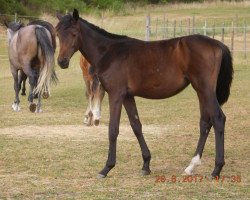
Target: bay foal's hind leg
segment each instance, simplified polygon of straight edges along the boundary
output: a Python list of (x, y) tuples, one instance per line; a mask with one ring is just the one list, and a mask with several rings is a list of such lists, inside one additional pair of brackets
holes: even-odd
[(15, 97), (14, 103), (12, 105), (12, 109), (15, 111), (20, 111), (19, 102), (20, 104), (19, 94), (20, 88), (19, 90), (18, 77), (18, 71), (14, 69), (12, 71), (12, 75), (14, 79), (14, 83)]
[(215, 133), (215, 142), (216, 152), (215, 163), (215, 167), (211, 175), (212, 175), (213, 178), (219, 177), (222, 169), (225, 164), (224, 155), (224, 133), (225, 127), (226, 117), (220, 107), (218, 103), (217, 102), (217, 107), (215, 108), (215, 112), (213, 118), (212, 117), (212, 122), (214, 127)]
[(150, 174), (150, 165), (151, 155), (147, 145), (144, 138), (142, 131), (142, 127), (141, 123), (139, 119), (138, 113), (134, 97), (126, 97), (123, 104), (125, 108), (133, 131), (139, 143), (141, 150), (144, 163), (143, 164), (142, 171), (142, 175), (146, 175)]
[(185, 170), (185, 172), (187, 175), (191, 175), (193, 174), (193, 170), (199, 165), (201, 164), (201, 159), (205, 144), (210, 130), (212, 125), (210, 121), (210, 118), (207, 112), (203, 110), (201, 110), (200, 127), (200, 137), (197, 146), (194, 156), (191, 161), (189, 165)]
[(110, 170), (115, 166), (116, 162), (116, 153), (117, 139), (119, 132), (119, 125), (120, 121), (121, 111), (123, 100), (123, 98), (121, 94), (114, 94), (116, 95), (109, 94), (109, 102), (110, 112), (109, 131), (109, 147), (108, 158), (105, 167), (99, 172), (98, 177), (98, 178), (102, 178), (106, 177)]
[(200, 164), (200, 158), (202, 154), (207, 137), (211, 126), (213, 126), (215, 131), (215, 139), (216, 143), (215, 145), (216, 149), (215, 166), (214, 170), (212, 174), (212, 177), (219, 177), (221, 170), (225, 163), (224, 158), (224, 130), (226, 117), (225, 116), (221, 109), (216, 97), (216, 94), (212, 93), (203, 96), (199, 95), (201, 110), (201, 119), (200, 123), (201, 133), (199, 141), (197, 147), (195, 155), (190, 164), (185, 170), (186, 174), (191, 174), (193, 170), (196, 166)]

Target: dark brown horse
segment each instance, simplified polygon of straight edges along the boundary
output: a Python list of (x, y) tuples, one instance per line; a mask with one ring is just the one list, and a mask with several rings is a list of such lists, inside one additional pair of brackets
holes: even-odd
[(73, 15), (58, 16), (59, 22), (56, 27), (58, 38), (59, 36), (60, 48), (58, 62), (62, 68), (68, 68), (71, 56), (78, 50), (90, 61), (104, 88), (108, 94), (110, 110), (109, 135), (109, 149), (108, 158), (105, 167), (100, 172), (98, 177), (105, 177), (108, 173), (116, 164), (116, 146), (122, 105), (124, 105), (130, 121), (131, 126), (140, 145), (144, 162), (142, 169), (142, 174), (146, 175), (150, 173), (150, 163), (151, 155), (143, 136), (142, 129), (137, 110), (134, 96), (138, 96), (153, 99), (161, 99), (170, 97), (178, 93), (191, 84), (198, 96), (200, 105), (200, 136), (194, 156), (190, 164), (184, 171), (188, 174), (192, 174), (193, 169), (200, 164), (200, 161), (207, 137), (212, 126), (214, 127), (215, 133), (216, 145), (215, 167), (212, 173), (212, 177), (219, 176), (224, 164), (224, 130), (226, 118), (220, 106), (227, 101), (230, 94), (230, 90), (233, 74), (232, 59), (229, 49), (222, 43), (216, 40), (200, 35), (193, 35), (159, 41), (147, 42), (123, 36), (112, 34), (80, 18), (77, 10), (74, 10)]

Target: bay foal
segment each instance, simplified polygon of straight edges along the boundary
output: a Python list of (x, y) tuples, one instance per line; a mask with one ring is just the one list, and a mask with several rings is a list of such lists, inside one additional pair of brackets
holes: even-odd
[(98, 76), (103, 87), (108, 94), (110, 110), (109, 135), (109, 147), (108, 158), (105, 167), (99, 172), (99, 177), (106, 177), (108, 173), (116, 164), (116, 149), (122, 105), (124, 106), (130, 121), (131, 126), (137, 138), (141, 148), (143, 160), (142, 174), (146, 175), (150, 173), (150, 163), (151, 155), (143, 136), (142, 129), (137, 110), (134, 96), (138, 96), (151, 99), (161, 99), (170, 97), (178, 93), (191, 84), (198, 96), (200, 107), (200, 136), (194, 156), (190, 164), (184, 172), (191, 175), (195, 167), (199, 164), (208, 134), (212, 126), (214, 127), (216, 143), (215, 146), (216, 152), (214, 169), (212, 173), (212, 177), (219, 176), (224, 164), (224, 131), (226, 118), (220, 106), (227, 101), (230, 94), (230, 88), (233, 76), (232, 58), (229, 49), (221, 42), (205, 36), (197, 35), (185, 36), (166, 40), (147, 42), (125, 36), (116, 35), (108, 32), (98, 27), (79, 17), (79, 12), (75, 9), (72, 15), (69, 14), (64, 16), (58, 15), (59, 22), (56, 27), (57, 35), (59, 39), (60, 47), (58, 59), (58, 64), (63, 68), (67, 68), (71, 57), (76, 51), (80, 51), (87, 60), (91, 62), (95, 72)]

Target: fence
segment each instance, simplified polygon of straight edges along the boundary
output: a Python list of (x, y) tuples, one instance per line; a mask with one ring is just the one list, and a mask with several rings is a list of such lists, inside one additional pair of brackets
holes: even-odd
[(197, 20), (195, 16), (180, 20), (169, 20), (164, 16), (162, 20), (156, 18), (152, 21), (150, 15), (146, 15), (146, 21), (145, 40), (147, 41), (151, 40), (166, 39), (187, 35), (194, 34), (202, 34), (221, 41), (227, 45), (230, 49), (233, 54), (236, 52), (242, 52), (245, 59), (247, 58), (247, 52), (250, 52), (249, 46), (250, 28), (247, 24), (246, 19), (241, 19), (237, 16), (233, 19), (219, 19), (215, 18), (209, 19), (199, 19)]
[[(208, 18), (208, 19), (201, 17), (193, 16), (180, 19), (168, 19), (167, 14), (163, 14), (162, 17), (153, 17), (148, 14), (145, 18), (138, 18), (130, 20), (125, 17), (119, 17), (95, 19), (90, 19), (93, 23), (113, 33), (122, 34), (148, 41), (153, 40), (167, 39), (192, 34), (203, 34), (221, 41), (229, 47), (233, 54), (237, 53), (241, 53), (244, 58), (250, 57), (249, 53), (250, 51), (249, 47), (250, 33), (250, 28), (246, 22), (250, 23), (250, 18), (243, 18), (236, 15), (233, 19), (225, 18)], [(7, 43), (5, 28), (0, 28), (0, 60), (7, 59)], [(33, 16), (6, 15), (0, 15), (16, 21), (28, 22), (37, 18)], [(6, 42), (3, 42), (4, 39)]]

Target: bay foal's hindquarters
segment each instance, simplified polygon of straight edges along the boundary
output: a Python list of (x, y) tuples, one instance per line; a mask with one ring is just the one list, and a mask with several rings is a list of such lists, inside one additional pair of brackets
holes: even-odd
[(99, 177), (105, 177), (108, 173), (116, 164), (116, 148), (122, 105), (124, 105), (130, 121), (131, 126), (137, 138), (141, 148), (143, 160), (142, 175), (150, 174), (150, 163), (151, 155), (143, 136), (142, 129), (137, 110), (134, 96), (138, 96), (153, 99), (161, 99), (173, 96), (188, 86), (190, 83), (197, 93), (200, 105), (200, 136), (195, 154), (190, 164), (185, 170), (186, 174), (191, 174), (196, 166), (200, 164), (200, 160), (208, 134), (213, 125), (215, 131), (216, 147), (215, 165), (212, 175), (214, 177), (219, 176), (224, 164), (224, 130), (226, 117), (222, 111), (220, 106), (228, 100), (233, 74), (232, 60), (229, 49), (222, 43), (216, 40), (200, 35), (194, 35), (153, 42), (147, 42), (124, 36), (115, 35), (107, 32), (79, 17), (78, 11), (75, 9), (72, 15), (69, 14), (64, 16), (58, 15), (59, 22), (56, 27), (57, 35), (59, 39), (60, 47), (58, 59), (58, 64), (63, 68), (68, 68), (70, 59), (75, 52), (79, 50), (92, 65), (99, 78), (102, 85), (108, 94), (110, 110), (109, 135), (109, 149), (108, 158), (105, 167), (99, 172)]

